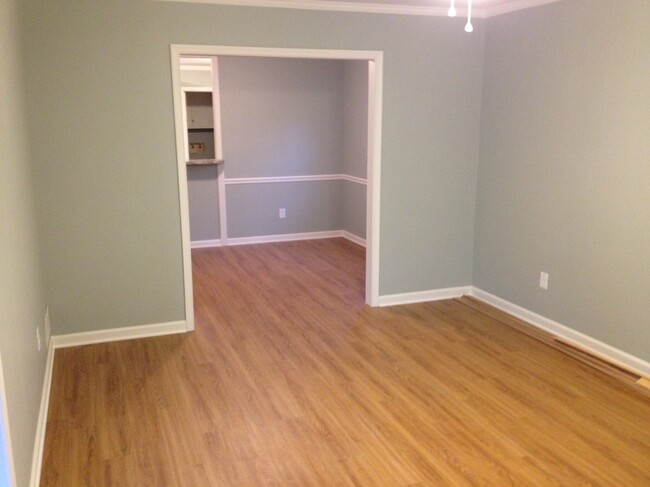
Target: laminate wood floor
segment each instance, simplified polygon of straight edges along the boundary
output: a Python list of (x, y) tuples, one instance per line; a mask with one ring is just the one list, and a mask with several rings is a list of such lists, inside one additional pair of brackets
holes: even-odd
[(364, 250), (340, 238), (199, 250), (193, 251), (196, 321), (195, 333), (62, 349), (56, 351), (41, 486), (221, 487), (292, 486), (550, 486), (557, 485), (650, 486), (650, 399), (634, 388), (597, 371), (517, 331), (458, 299), (372, 310), (363, 304)]

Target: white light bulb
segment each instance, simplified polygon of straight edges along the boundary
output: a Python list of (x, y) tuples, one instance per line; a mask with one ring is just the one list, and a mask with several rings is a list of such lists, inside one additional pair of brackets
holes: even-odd
[(468, 0), (468, 11), (467, 22), (465, 26), (465, 31), (469, 33), (473, 31), (473, 27), (471, 23), (472, 4), (472, 0)]
[(451, 17), (455, 17), (457, 13), (454, 4), (454, 0), (451, 0), (451, 4), (449, 9), (448, 12), (448, 16)]

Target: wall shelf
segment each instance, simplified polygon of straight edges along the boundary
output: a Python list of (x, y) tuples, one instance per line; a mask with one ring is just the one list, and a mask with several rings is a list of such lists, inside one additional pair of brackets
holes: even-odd
[(186, 165), (189, 166), (204, 166), (224, 164), (225, 162), (224, 160), (220, 159), (192, 159), (187, 161), (186, 160)]

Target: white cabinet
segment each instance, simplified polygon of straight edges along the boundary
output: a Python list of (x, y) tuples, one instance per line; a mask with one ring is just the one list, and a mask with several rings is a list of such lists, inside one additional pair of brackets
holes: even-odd
[(186, 102), (187, 124), (188, 129), (212, 129), (214, 126), (213, 117), (212, 92), (198, 92), (188, 91), (185, 93), (186, 97)]

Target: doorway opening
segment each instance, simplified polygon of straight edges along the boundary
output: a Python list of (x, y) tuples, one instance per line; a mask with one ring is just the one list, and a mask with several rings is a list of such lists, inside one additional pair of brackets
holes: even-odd
[[(366, 245), (365, 302), (376, 307), (378, 299), (379, 252), (379, 213), (382, 78), (383, 53), (378, 51), (260, 48), (212, 46), (171, 45), (171, 56), (177, 153), (182, 239), (185, 303), (187, 330), (194, 330), (194, 314), (193, 301), (190, 216), (187, 163), (192, 157), (191, 150), (195, 159), (202, 157), (195, 154), (210, 153), (216, 172), (219, 200), (219, 220), (221, 245), (229, 243), (225, 202), (226, 184), (249, 184), (253, 182), (266, 183), (268, 178), (237, 178), (225, 179), (223, 171), (223, 155), (220, 142), (221, 128), (219, 96), (213, 96), (211, 102), (216, 105), (213, 120), (215, 148), (197, 138), (191, 144), (189, 138), (200, 137), (200, 131), (206, 129), (199, 123), (193, 130), (188, 130), (188, 102), (200, 104), (201, 95), (188, 98), (188, 92), (202, 91), (184, 86), (181, 77), (181, 65), (191, 58), (205, 60), (196, 62), (200, 71), (200, 64), (212, 60), (213, 66), (218, 66), (219, 60), (230, 61), (233, 57), (248, 58), (298, 60), (363, 61), (367, 69), (367, 145), (365, 152), (366, 158), (366, 197), (365, 240)], [(213, 85), (218, 90), (218, 70), (212, 71)], [(306, 180), (316, 180), (320, 177), (342, 176), (329, 174)], [(300, 134), (295, 136), (296, 143), (300, 143)], [(281, 208), (279, 218), (285, 217)], [(203, 116), (199, 114), (195, 119), (202, 120)], [(249, 181), (255, 179), (265, 181)]]

